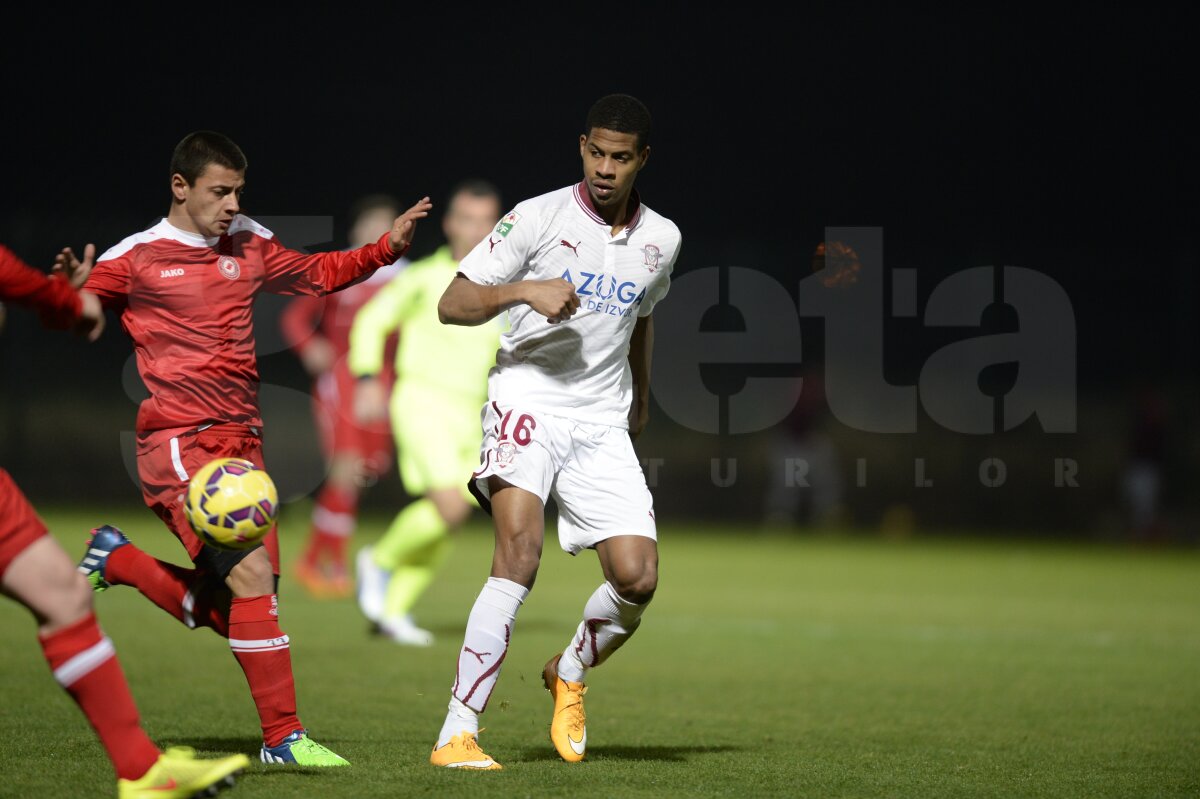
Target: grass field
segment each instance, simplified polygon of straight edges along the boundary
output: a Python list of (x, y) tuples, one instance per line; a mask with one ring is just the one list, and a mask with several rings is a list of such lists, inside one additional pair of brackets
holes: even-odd
[[(590, 553), (573, 559), (548, 544), (538, 585), (519, 616), (504, 672), (484, 721), (483, 745), (506, 767), (502, 773), (455, 773), (426, 765), (444, 711), (463, 623), (490, 561), (490, 529), (478, 524), (460, 536), (454, 559), (419, 609), (419, 620), (439, 635), (434, 648), (414, 651), (369, 636), (353, 602), (314, 602), (287, 579), (282, 588), (283, 629), (291, 636), (301, 715), (315, 737), (351, 760), (354, 768), (329, 771), (267, 768), (256, 762), (230, 797), (538, 796), (1063, 797), (1197, 796), (1200, 792), (1200, 553), (1028, 542), (889, 541), (855, 538), (696, 534), (675, 526), (661, 530), (662, 575), (659, 594), (632, 643), (589, 678), (589, 759), (576, 767), (559, 762), (546, 740), (550, 701), (540, 682), (540, 668), (569, 638), (600, 573)], [(193, 744), (204, 753), (258, 752), (258, 723), (239, 669), (223, 641), (207, 630), (188, 632), (129, 588), (117, 588), (97, 597), (100, 619), (117, 646), (148, 731), (161, 744)], [(112, 793), (111, 768), (79, 712), (53, 682), (35, 644), (33, 620), (17, 604), (1, 602), (0, 796), (84, 797)], [(82, 551), (82, 531), (101, 520), (120, 524), (151, 553), (182, 563), (182, 550), (143, 510), (131, 510), (102, 517), (46, 512), (45, 519), (74, 556)], [(285, 516), (285, 562), (306, 526), (302, 507)], [(360, 543), (381, 533), (383, 519), (365, 522)]]

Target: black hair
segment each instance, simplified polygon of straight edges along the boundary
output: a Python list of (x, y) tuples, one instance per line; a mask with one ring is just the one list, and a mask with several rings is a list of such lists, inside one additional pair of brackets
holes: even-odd
[(202, 130), (188, 134), (176, 145), (171, 159), (170, 172), (171, 176), (178, 174), (182, 176), (188, 185), (192, 187), (210, 162), (242, 173), (247, 167), (247, 160), (241, 149), (228, 137), (218, 132)]
[(383, 193), (376, 193), (363, 196), (354, 201), (350, 207), (348, 216), (351, 227), (364, 215), (377, 210), (384, 209), (391, 211), (393, 217), (399, 216), (402, 210), (399, 201), (391, 195)]
[(650, 112), (643, 103), (630, 95), (622, 94), (610, 94), (596, 101), (588, 112), (585, 124), (585, 135), (590, 135), (593, 129), (600, 128), (618, 132), (635, 134), (637, 138), (637, 147), (639, 151), (648, 146), (652, 127)]
[(501, 196), (497, 187), (490, 182), (482, 179), (473, 178), (464, 180), (455, 185), (448, 196), (452, 199), (458, 195), (464, 193), (476, 197), (488, 197), (495, 198), (498, 204), (501, 204)]

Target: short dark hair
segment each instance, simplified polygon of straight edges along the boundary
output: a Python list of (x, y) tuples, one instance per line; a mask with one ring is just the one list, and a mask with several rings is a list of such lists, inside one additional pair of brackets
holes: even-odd
[(399, 216), (402, 210), (399, 201), (391, 195), (383, 193), (375, 193), (363, 196), (353, 202), (349, 210), (349, 222), (353, 227), (363, 215), (377, 210), (384, 209), (391, 211), (393, 217)]
[(501, 196), (497, 187), (489, 181), (476, 178), (470, 178), (462, 181), (455, 185), (449, 195), (451, 199), (463, 193), (476, 197), (487, 198), (495, 198), (498, 204), (501, 204)]
[(202, 130), (188, 134), (175, 146), (170, 167), (170, 175), (180, 174), (189, 186), (193, 185), (209, 163), (213, 163), (237, 171), (245, 171), (247, 167), (247, 160), (241, 149), (228, 137), (218, 132)]
[(585, 134), (589, 136), (594, 128), (601, 128), (622, 133), (636, 134), (639, 150), (648, 146), (652, 127), (650, 112), (642, 102), (632, 96), (624, 94), (610, 94), (596, 101), (588, 112), (585, 125)]

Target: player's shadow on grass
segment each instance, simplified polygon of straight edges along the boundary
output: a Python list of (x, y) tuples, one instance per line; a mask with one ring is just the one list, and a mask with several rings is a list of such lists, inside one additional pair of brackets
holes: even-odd
[(184, 745), (194, 748), (201, 757), (212, 757), (254, 753), (252, 759), (257, 759), (258, 753), (262, 746), (262, 737), (250, 736), (222, 736), (192, 737), (182, 733), (177, 738), (155, 741), (160, 747), (167, 746)]
[[(700, 755), (742, 751), (741, 747), (729, 745), (683, 745), (679, 746), (592, 746), (587, 749), (588, 760), (658, 761), (656, 762), (686, 762), (694, 755)], [(543, 747), (525, 749), (521, 760), (526, 761), (555, 760), (560, 759), (556, 753)]]

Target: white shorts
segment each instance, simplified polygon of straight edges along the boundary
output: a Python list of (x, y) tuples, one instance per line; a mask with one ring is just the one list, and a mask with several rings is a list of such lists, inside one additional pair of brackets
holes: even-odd
[(539, 497), (544, 504), (551, 495), (559, 508), (558, 531), (560, 547), (572, 555), (618, 535), (638, 535), (657, 540), (653, 501), (627, 430), (611, 426), (581, 422), (540, 412), (501, 407), (494, 401), (485, 405), (481, 415), (484, 435), (480, 453), (480, 469), (473, 474), (471, 489), (483, 508), (491, 512), (487, 478), (494, 475)]

